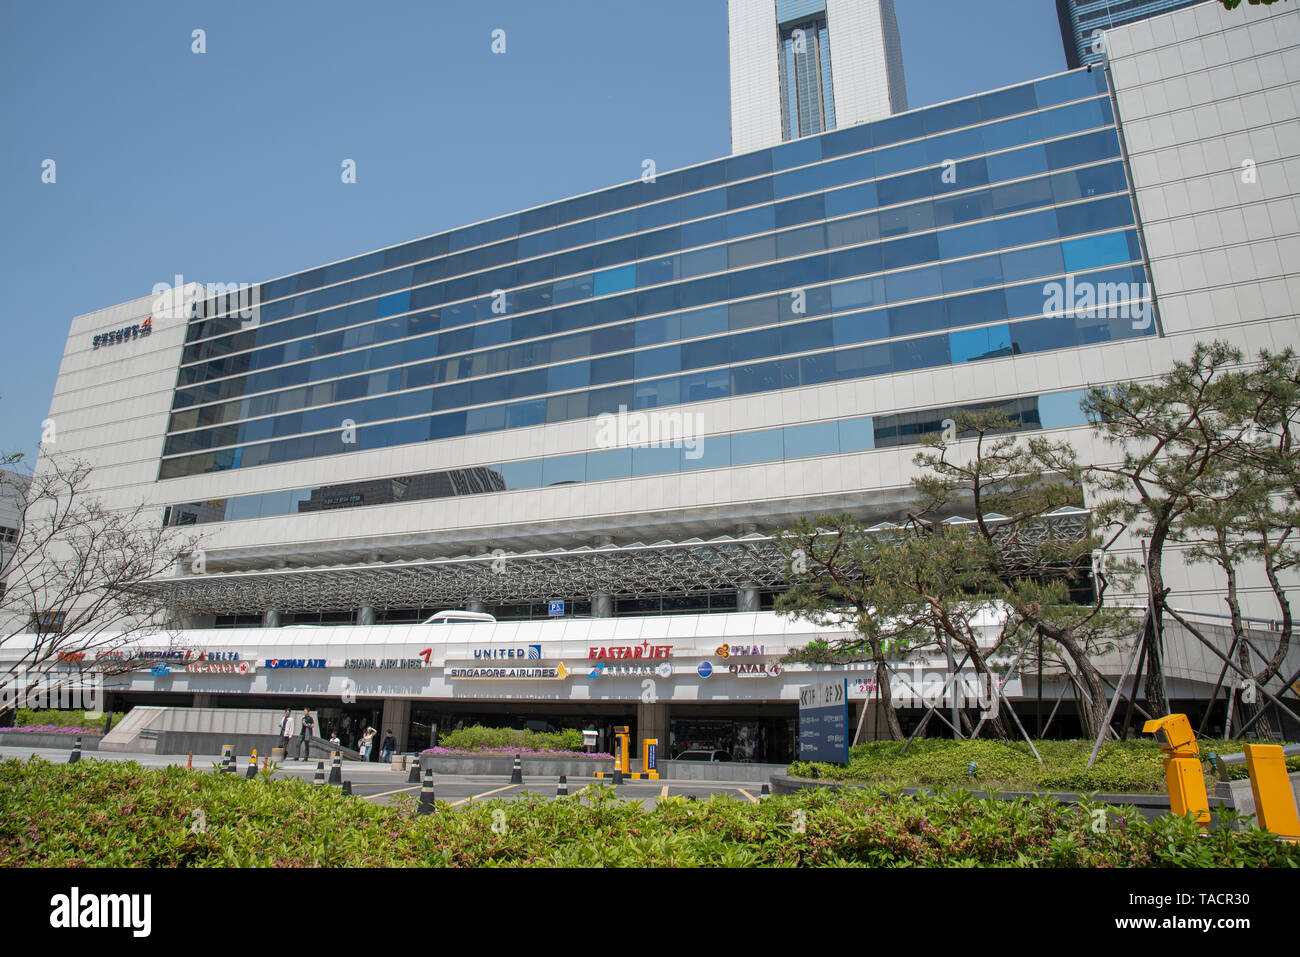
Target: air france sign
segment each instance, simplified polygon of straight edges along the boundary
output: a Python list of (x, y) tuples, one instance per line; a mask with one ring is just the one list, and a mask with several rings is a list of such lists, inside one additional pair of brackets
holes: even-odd
[(849, 763), (849, 699), (846, 678), (840, 677), (807, 685), (800, 689), (799, 718), (799, 760), (824, 761), (836, 763)]

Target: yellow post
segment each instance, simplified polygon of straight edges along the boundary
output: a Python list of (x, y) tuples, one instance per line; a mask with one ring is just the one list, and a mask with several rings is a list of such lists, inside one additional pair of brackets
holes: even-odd
[(657, 739), (651, 738), (643, 738), (642, 747), (642, 776), (649, 780), (657, 780), (659, 777), (657, 769)]
[(628, 726), (616, 726), (614, 730), (616, 742), (616, 762), (622, 774), (626, 775), (630, 774), (630, 730)]
[(1300, 820), (1292, 787), (1287, 773), (1283, 748), (1279, 745), (1246, 744), (1244, 748), (1259, 826), (1292, 842), (1300, 841)]
[(1165, 772), (1172, 813), (1179, 815), (1195, 813), (1197, 823), (1203, 828), (1208, 827), (1210, 816), (1207, 794), (1194, 732), (1185, 714), (1171, 714), (1164, 717), (1146, 722), (1143, 729), (1145, 733), (1155, 734), (1156, 742), (1165, 755)]

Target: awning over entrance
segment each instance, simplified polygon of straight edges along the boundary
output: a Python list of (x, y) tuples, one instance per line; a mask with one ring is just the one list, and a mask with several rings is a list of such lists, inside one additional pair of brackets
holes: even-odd
[[(509, 553), (502, 549), (483, 554), (421, 560), (184, 575), (150, 582), (143, 589), (166, 598), (182, 614), (252, 614), (269, 608), (337, 610), (364, 607), (459, 607), (472, 598), (490, 604), (541, 602), (558, 597), (604, 593), (616, 599), (697, 594), (749, 587), (774, 587), (787, 581), (789, 559), (772, 536), (755, 533), (742, 536)], [(1088, 510), (1065, 507), (1051, 514), (1032, 531), (1034, 540), (1079, 541), (1087, 532)], [(879, 533), (897, 532), (899, 526), (883, 523), (872, 528)], [(974, 524), (970, 518), (951, 518), (945, 524)], [(1026, 541), (1026, 529), (1020, 528), (1016, 540)]]

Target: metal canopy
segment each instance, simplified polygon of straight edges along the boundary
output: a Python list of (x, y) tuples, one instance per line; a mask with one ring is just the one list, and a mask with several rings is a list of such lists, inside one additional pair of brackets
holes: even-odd
[[(156, 579), (140, 589), (163, 598), (181, 614), (252, 614), (268, 610), (343, 610), (359, 608), (461, 607), (473, 599), (489, 604), (510, 604), (603, 593), (615, 598), (676, 596), (780, 585), (788, 582), (788, 559), (772, 536), (754, 533), (743, 536), (559, 549), (512, 554), (499, 549), (491, 553), (424, 560), (202, 574)], [(1020, 528), (1019, 540), (1075, 542), (1087, 533), (1088, 510), (1065, 508), (1053, 513), (1032, 529)], [(901, 527), (882, 523), (869, 530), (881, 534)]]

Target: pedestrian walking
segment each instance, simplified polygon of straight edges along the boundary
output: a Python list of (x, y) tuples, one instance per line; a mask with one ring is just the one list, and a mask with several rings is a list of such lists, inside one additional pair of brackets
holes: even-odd
[(359, 748), (363, 761), (369, 761), (374, 739), (377, 733), (376, 729), (372, 727), (367, 727), (366, 731), (362, 736)]
[(290, 755), (290, 742), (294, 735), (294, 718), (291, 710), (286, 708), (280, 724), (281, 747), (286, 758)]
[(385, 731), (385, 736), (381, 745), (381, 760), (385, 763), (391, 762), (392, 756), (397, 745), (390, 729)]
[(314, 727), (315, 723), (308, 709), (304, 709), (301, 718), (301, 726), (299, 752), (300, 760), (307, 760), (310, 756), (310, 743), (314, 733)]

